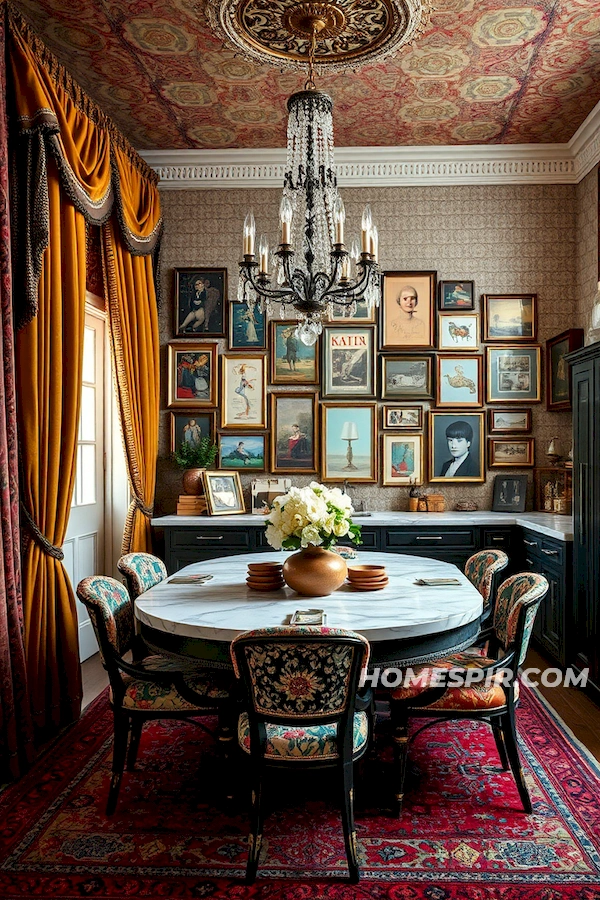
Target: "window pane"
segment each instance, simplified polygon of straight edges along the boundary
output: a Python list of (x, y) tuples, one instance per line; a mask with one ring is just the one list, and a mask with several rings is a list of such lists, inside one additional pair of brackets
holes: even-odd
[(84, 332), (83, 363), (83, 374), (82, 376), (83, 382), (95, 383), (95, 348), (96, 334), (95, 329), (85, 325)]
[(80, 458), (81, 462), (80, 476), (81, 476), (81, 505), (95, 503), (96, 499), (96, 447), (93, 445), (80, 445), (81, 454)]
[(81, 467), (81, 445), (78, 445), (77, 450), (76, 475), (74, 493), (74, 505), (78, 507), (81, 503), (82, 482)]
[(79, 440), (88, 441), (94, 441), (96, 437), (95, 430), (95, 420), (96, 388), (84, 385), (82, 388), (82, 395), (80, 425)]

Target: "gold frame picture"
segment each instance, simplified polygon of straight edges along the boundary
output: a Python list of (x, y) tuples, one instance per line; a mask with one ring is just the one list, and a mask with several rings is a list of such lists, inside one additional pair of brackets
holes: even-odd
[[(255, 431), (267, 428), (267, 359), (266, 355), (238, 354), (226, 354), (222, 354), (221, 371), (221, 382), (222, 388), (220, 400), (221, 414), (221, 430), (235, 430), (246, 429)], [(233, 380), (237, 381), (237, 387), (230, 387)]]
[[(321, 481), (326, 482), (338, 482), (347, 479), (355, 483), (376, 483), (378, 479), (377, 456), (378, 452), (377, 435), (377, 403), (321, 402)], [(354, 458), (358, 460), (357, 447), (364, 451), (360, 457), (369, 456), (368, 474), (360, 474), (361, 466), (355, 465)], [(328, 445), (328, 429), (330, 422), (335, 428), (335, 437), (331, 436)], [(328, 453), (332, 453), (332, 446), (336, 447), (328, 465)], [(370, 422), (365, 421), (364, 414), (370, 412)], [(333, 463), (333, 454), (339, 464), (337, 468)], [(336, 410), (340, 413), (334, 417)], [(345, 466), (340, 463), (346, 462)]]
[[(270, 471), (274, 473), (301, 473), (312, 474), (316, 473), (319, 457), (318, 424), (318, 405), (316, 392), (271, 392), (271, 410)], [(312, 433), (310, 437), (306, 432), (306, 426), (303, 420), (306, 418), (306, 410), (290, 413), (289, 408), (285, 419), (289, 418), (286, 437), (278, 433), (280, 417), (278, 413), (278, 402), (283, 401), (292, 401), (288, 406), (293, 406), (295, 402), (308, 400), (312, 406)], [(288, 447), (289, 465), (278, 453), (278, 446), (282, 440), (287, 440)], [(302, 444), (309, 443), (311, 448), (308, 465), (302, 465)]]
[[(382, 486), (394, 486), (421, 485), (424, 481), (424, 437), (422, 433), (387, 433), (381, 435), (382, 463)], [(396, 454), (397, 462), (393, 461)], [(412, 457), (410, 448), (412, 443)], [(393, 445), (398, 445), (397, 449)], [(409, 460), (407, 465), (407, 455)]]
[[(184, 419), (188, 419), (187, 426), (193, 421), (198, 428), (188, 427), (188, 439), (192, 444), (197, 443), (199, 435), (203, 437), (208, 436), (214, 441), (216, 436), (216, 411), (212, 410), (201, 411), (179, 410), (170, 411), (170, 448), (172, 453), (179, 449), (181, 445), (186, 439), (186, 425), (181, 431), (181, 423), (177, 420)], [(202, 426), (198, 426), (198, 419), (207, 419), (209, 427), (207, 432)], [(182, 440), (177, 440), (179, 435)]]
[[(488, 438), (488, 467), (502, 467), (525, 468), (534, 466), (535, 444), (535, 438), (531, 436), (523, 436), (517, 435), (511, 436), (507, 436), (501, 437), (492, 437)], [(522, 456), (516, 459), (516, 453), (511, 454), (508, 448), (511, 445), (523, 445), (526, 449), (526, 455), (524, 460)], [(501, 459), (498, 455), (499, 451), (498, 449), (499, 445), (508, 445), (503, 454)]]
[[(453, 412), (444, 412), (430, 411), (429, 418), (429, 481), (448, 484), (457, 483), (485, 483), (484, 424), (485, 415), (483, 411), (457, 410)], [(445, 474), (457, 457), (450, 447), (450, 440), (464, 440), (466, 447), (466, 451), (471, 458), (461, 463), (455, 475), (449, 476)], [(448, 435), (447, 430), (454, 425), (454, 434)], [(473, 474), (461, 474), (459, 470), (466, 464), (463, 472)], [(440, 474), (435, 474), (438, 469)]]
[(436, 407), (441, 408), (480, 408), (483, 404), (483, 360), (481, 355), (474, 355), (464, 356), (460, 354), (436, 354)]
[(521, 346), (506, 346), (499, 347), (486, 347), (486, 397), (488, 403), (519, 404), (541, 402), (541, 345)]
[[(208, 515), (227, 515), (242, 514), (246, 512), (239, 472), (232, 470), (204, 470), (202, 474), (207, 504)], [(229, 495), (233, 495), (233, 507), (229, 503)], [(225, 488), (232, 488), (232, 490), (225, 490)], [(221, 484), (217, 485), (218, 480)]]
[(217, 360), (218, 342), (189, 342), (177, 341), (168, 344), (168, 391), (167, 404), (168, 408), (177, 408), (198, 409), (217, 406), (218, 384)]
[(510, 343), (515, 342), (535, 342), (537, 334), (537, 294), (522, 293), (524, 294), (504, 294), (498, 295), (486, 294), (482, 295), (483, 319), (483, 341), (488, 342)]
[(436, 271), (431, 271), (384, 272), (380, 318), (380, 350), (423, 349), (435, 349)]

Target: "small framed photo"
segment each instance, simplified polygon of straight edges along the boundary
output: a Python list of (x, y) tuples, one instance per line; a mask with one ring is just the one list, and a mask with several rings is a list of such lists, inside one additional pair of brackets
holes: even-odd
[(437, 354), (437, 376), (436, 380), (437, 390), (436, 406), (441, 407), (453, 407), (457, 408), (478, 407), (483, 406), (482, 361), (482, 356), (473, 356), (447, 355)]
[(455, 482), (483, 482), (485, 478), (484, 453), (484, 412), (464, 413), (458, 412), (430, 412), (430, 472), (429, 481), (434, 482), (444, 482), (450, 479)]
[(296, 335), (298, 322), (271, 321), (270, 363), (270, 383), (281, 385), (302, 384), (310, 385), (319, 383), (319, 372), (318, 360), (319, 341), (311, 346), (304, 345)]
[(226, 314), (228, 305), (227, 288), (227, 268), (214, 269), (200, 268), (176, 268), (175, 273), (175, 336), (225, 336)]
[(475, 313), (451, 313), (443, 312), (438, 314), (438, 349), (448, 351), (477, 351), (479, 347), (479, 315)]
[(238, 471), (214, 471), (204, 470), (203, 477), (208, 515), (225, 515), (246, 513), (240, 477)]
[(217, 342), (195, 342), (173, 342), (168, 345), (168, 408), (185, 407), (191, 408), (212, 407), (217, 406)]
[(383, 351), (410, 348), (435, 348), (435, 308), (436, 272), (384, 272), (382, 301), (380, 312), (380, 347)]
[(265, 462), (265, 448), (266, 434), (253, 435), (239, 434), (218, 434), (218, 453), (219, 467), (225, 469), (238, 469), (242, 471), (264, 471), (266, 467)]
[(381, 356), (381, 399), (433, 399), (433, 372), (432, 357), (427, 355), (420, 356)]
[(331, 307), (331, 312), (328, 321), (332, 323), (359, 324), (375, 324), (377, 309), (373, 304), (370, 309), (367, 303), (364, 299), (355, 301), (355, 303), (348, 306), (339, 305), (334, 302)]
[(382, 453), (383, 459), (382, 486), (419, 485), (423, 483), (424, 476), (423, 453), (423, 434), (383, 434), (382, 439)]
[(235, 302), (230, 304), (229, 321), (229, 349), (234, 350), (266, 350), (266, 330), (265, 313), (261, 311), (258, 305), (249, 308), (245, 303)]
[(385, 430), (396, 430), (400, 429), (417, 430), (422, 430), (423, 426), (423, 406), (401, 406), (384, 404), (382, 408), (382, 428)]
[(271, 471), (275, 473), (282, 472), (296, 472), (313, 473), (317, 471), (318, 450), (317, 441), (317, 395), (313, 392), (293, 392), (288, 393), (271, 393)]
[(541, 358), (540, 347), (508, 347), (486, 348), (487, 370), (487, 402), (510, 403), (541, 402)]
[(322, 344), (322, 398), (351, 397), (374, 398), (376, 394), (374, 357), (375, 353), (375, 326), (365, 326), (347, 327), (327, 326), (323, 329)]
[(216, 412), (196, 413), (188, 412), (170, 412), (170, 432), (171, 436), (170, 445), (171, 452), (178, 450), (182, 444), (190, 444), (194, 446), (198, 444), (202, 438), (207, 437), (214, 439)]
[(527, 475), (515, 475), (511, 476), (503, 475), (496, 475), (494, 481), (494, 486), (492, 511), (521, 512), (525, 511), (528, 477)]
[(503, 342), (510, 341), (535, 341), (537, 330), (537, 294), (499, 295), (484, 294), (482, 299), (484, 315), (484, 341), (490, 342), (497, 341)]
[(253, 515), (268, 515), (275, 499), (279, 496), (286, 494), (292, 486), (292, 479), (279, 477), (278, 478), (265, 477), (252, 480), (251, 487), (251, 511)]
[(322, 402), (321, 407), (322, 422), (321, 427), (321, 478), (324, 482), (331, 481), (374, 482), (378, 481), (377, 456), (377, 408), (375, 403), (352, 404), (346, 403)]
[(546, 409), (551, 410), (571, 409), (571, 376), (570, 367), (564, 358), (567, 354), (583, 347), (584, 339), (584, 329), (570, 329), (546, 341)]
[(440, 311), (449, 310), (474, 310), (474, 282), (470, 280), (444, 280), (439, 282), (439, 307)]
[(529, 467), (534, 465), (534, 449), (535, 439), (531, 437), (506, 436), (506, 437), (488, 438), (488, 463), (490, 467)]
[(223, 354), (222, 361), (221, 424), (221, 429), (266, 429), (266, 356), (236, 355)]
[(488, 432), (491, 434), (502, 434), (519, 432), (522, 433), (527, 433), (531, 432), (532, 426), (532, 411), (528, 408), (517, 410), (503, 410), (489, 409)]

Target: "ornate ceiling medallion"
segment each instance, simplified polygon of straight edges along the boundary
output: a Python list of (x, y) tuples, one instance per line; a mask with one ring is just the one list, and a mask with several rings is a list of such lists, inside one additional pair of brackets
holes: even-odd
[(246, 57), (260, 62), (295, 68), (305, 65), (310, 52), (312, 35), (316, 33), (315, 62), (319, 70), (337, 70), (378, 61), (398, 51), (402, 46), (418, 37), (427, 23), (430, 11), (430, 0), (370, 0), (366, 3), (358, 3), (354, 0), (336, 0), (332, 2), (305, 2), (301, 0), (206, 0), (206, 11), (210, 27)]

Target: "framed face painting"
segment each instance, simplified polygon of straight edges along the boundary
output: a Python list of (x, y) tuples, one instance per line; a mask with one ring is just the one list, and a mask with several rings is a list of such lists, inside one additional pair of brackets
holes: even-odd
[(382, 439), (382, 486), (399, 486), (413, 484), (419, 485), (423, 483), (423, 434), (383, 434)]
[(178, 450), (182, 444), (189, 444), (196, 447), (202, 438), (207, 437), (212, 438), (215, 432), (215, 412), (198, 413), (186, 412), (170, 412), (170, 431), (171, 435), (170, 448), (172, 453)]
[(494, 487), (492, 511), (521, 512), (525, 511), (528, 475), (516, 475), (512, 476), (500, 475), (496, 475), (494, 481)]
[(272, 384), (286, 385), (291, 384), (319, 384), (318, 356), (318, 341), (312, 346), (306, 346), (296, 335), (298, 322), (289, 322), (271, 321), (270, 363), (270, 380)]
[(479, 407), (483, 405), (482, 365), (482, 356), (475, 356), (445, 355), (439, 354), (437, 358), (436, 405), (440, 407)]
[(390, 350), (415, 347), (424, 348), (431, 348), (435, 347), (434, 339), (436, 272), (385, 272), (383, 283), (383, 294), (380, 312), (381, 319), (380, 346), (381, 350)]
[(220, 400), (221, 412), (221, 429), (253, 429), (266, 428), (266, 359), (265, 355), (251, 356), (234, 355), (223, 354), (222, 359), (222, 391)]
[(235, 302), (230, 304), (229, 321), (229, 348), (234, 350), (266, 349), (266, 332), (265, 315), (256, 304), (251, 308), (244, 303)]
[(429, 481), (434, 482), (483, 482), (485, 478), (484, 457), (484, 412), (462, 413), (463, 412), (430, 412), (430, 466)]
[(395, 357), (381, 356), (381, 393), (382, 399), (431, 399), (433, 395), (433, 376), (432, 357), (425, 355), (421, 356), (399, 356)]
[(386, 430), (396, 430), (400, 429), (419, 430), (423, 428), (423, 406), (395, 406), (384, 404), (382, 408), (382, 428)]
[(570, 329), (546, 341), (546, 408), (550, 410), (571, 409), (571, 384), (570, 367), (564, 358), (567, 354), (581, 348), (584, 342), (584, 329)]
[(474, 282), (469, 280), (444, 280), (439, 282), (439, 308), (441, 311), (446, 310), (472, 310), (474, 307)]
[(195, 408), (216, 406), (217, 400), (217, 342), (200, 343), (195, 342), (173, 342), (168, 345), (168, 406)]
[(317, 393), (271, 393), (271, 472), (298, 472), (313, 473), (317, 471)]
[(526, 433), (531, 431), (532, 427), (532, 410), (526, 408), (519, 410), (498, 410), (492, 409), (488, 410), (489, 417), (488, 426), (488, 431), (490, 434), (499, 433)]
[(537, 294), (509, 295), (495, 295), (485, 294), (482, 299), (484, 314), (484, 341), (490, 342), (495, 341), (532, 341), (536, 340), (537, 322)]
[(541, 402), (541, 361), (540, 346), (533, 347), (518, 347), (486, 348), (487, 370), (487, 401), (507, 403)]
[(510, 437), (488, 438), (488, 465), (495, 467), (528, 467), (534, 465), (534, 437)]
[(191, 269), (175, 269), (175, 336), (199, 335), (206, 336), (225, 336), (226, 311), (228, 305), (227, 290), (227, 268), (214, 269), (195, 268)]
[(448, 351), (476, 351), (479, 346), (479, 315), (475, 313), (443, 313), (438, 314), (438, 349)]
[(218, 455), (220, 468), (244, 471), (265, 471), (265, 435), (225, 434), (218, 434)]
[(342, 481), (346, 479), (353, 482), (377, 482), (377, 411), (375, 403), (359, 404), (323, 402), (321, 406), (321, 477), (323, 481)]
[(375, 343), (374, 326), (341, 327), (327, 326), (323, 329), (322, 344), (323, 361), (322, 366), (322, 396), (327, 398), (362, 397), (371, 398), (375, 397), (375, 368), (374, 363)]
[(239, 473), (235, 471), (206, 471), (202, 472), (209, 515), (221, 515), (240, 514), (245, 512), (245, 507)]

